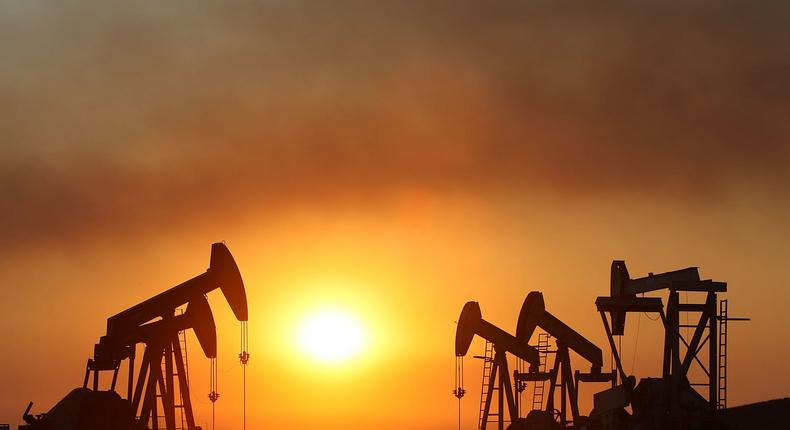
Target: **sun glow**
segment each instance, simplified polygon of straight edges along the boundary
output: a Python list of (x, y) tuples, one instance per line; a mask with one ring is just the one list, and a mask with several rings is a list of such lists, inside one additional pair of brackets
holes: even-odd
[(319, 361), (330, 363), (336, 363), (346, 361), (360, 354), (363, 347), (366, 342), (366, 332), (360, 320), (352, 313), (344, 310), (334, 309), (326, 309), (309, 315), (303, 319), (297, 330), (297, 340), (301, 349), (312, 358)]

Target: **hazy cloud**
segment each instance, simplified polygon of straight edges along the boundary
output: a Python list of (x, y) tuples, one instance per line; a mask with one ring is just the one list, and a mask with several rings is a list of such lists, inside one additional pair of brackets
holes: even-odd
[(668, 197), (726, 193), (735, 182), (779, 190), (788, 179), (790, 144), (790, 7), (781, 2), (698, 2), (675, 5), (650, 2), (599, 3), (506, 1), (500, 2), (286, 2), (282, 1), (198, 2), (72, 2), (65, 4), (6, 2), (0, 11), (0, 143), (0, 178), (3, 236), (13, 243), (153, 225), (165, 227), (189, 217), (221, 216), (220, 208), (307, 205), (314, 201), (336, 204), (357, 198), (382, 199), (405, 188), (476, 193), (491, 190), (526, 194), (534, 190), (574, 193), (646, 192)]

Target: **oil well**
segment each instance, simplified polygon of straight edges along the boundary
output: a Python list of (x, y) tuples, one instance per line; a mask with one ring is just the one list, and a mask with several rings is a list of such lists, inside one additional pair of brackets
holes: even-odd
[[(123, 311), (107, 319), (106, 333), (94, 347), (93, 357), (88, 359), (82, 386), (73, 390), (47, 412), (35, 415), (30, 414), (32, 401), (22, 416), (27, 424), (19, 426), (19, 430), (87, 430), (91, 429), (152, 430), (199, 430), (195, 423), (189, 379), (185, 333), (188, 329), (193, 331), (205, 356), (211, 361), (211, 386), (208, 395), (213, 405), (219, 397), (216, 386), (217, 335), (212, 312), (206, 297), (209, 292), (219, 289), (242, 327), (240, 362), (245, 367), (249, 359), (246, 336), (248, 315), (247, 299), (243, 281), (235, 260), (224, 243), (214, 243), (211, 247), (209, 268), (203, 273)], [(118, 386), (119, 372), (122, 366), (127, 367), (125, 384)], [(104, 375), (109, 379), (109, 387), (102, 390), (100, 381)], [(143, 353), (139, 363), (135, 364), (139, 344), (143, 346)]]
[[(459, 400), (459, 425), (460, 429), (460, 400), (466, 393), (463, 382), (463, 362), (475, 334), (485, 340), (484, 354), (476, 357), (483, 361), (482, 381), (477, 429), (518, 430), (581, 429), (621, 430), (696, 429), (727, 429), (727, 369), (728, 321), (749, 320), (728, 316), (728, 300), (717, 297), (728, 290), (725, 282), (701, 279), (697, 268), (693, 267), (631, 279), (624, 261), (616, 260), (612, 262), (609, 295), (597, 297), (594, 302), (596, 310), (600, 315), (611, 358), (611, 369), (604, 369), (602, 349), (548, 311), (543, 293), (535, 291), (529, 293), (522, 305), (514, 335), (482, 319), (479, 303), (466, 302), (457, 323), (455, 342), (456, 368), (456, 386), (453, 392)], [(640, 376), (625, 373), (618, 341), (626, 332), (627, 313), (645, 313), (662, 322), (663, 338), (651, 340), (663, 344), (662, 371), (660, 375)], [(598, 384), (590, 403), (594, 406), (587, 416), (579, 410), (579, 383)], [(572, 369), (571, 353), (584, 362), (583, 369)], [(507, 353), (513, 356), (516, 368), (509, 374)], [(644, 293), (665, 293), (667, 297), (645, 297)], [(521, 399), (526, 393), (533, 395), (527, 402)], [(698, 370), (692, 377), (691, 370), (695, 365)], [(704, 296), (695, 301), (688, 298), (693, 297)]]

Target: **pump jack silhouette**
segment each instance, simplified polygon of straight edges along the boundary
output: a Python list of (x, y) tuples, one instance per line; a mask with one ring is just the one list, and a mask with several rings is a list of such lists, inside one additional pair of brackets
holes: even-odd
[[(176, 429), (176, 408), (183, 408), (187, 430), (196, 430), (190, 395), (188, 377), (178, 337), (179, 331), (193, 329), (206, 357), (215, 358), (217, 353), (217, 337), (213, 316), (205, 294), (220, 288), (236, 318), (243, 322), (248, 320), (247, 298), (241, 275), (231, 253), (223, 243), (214, 243), (211, 247), (210, 266), (205, 272), (109, 318), (106, 333), (95, 346), (93, 357), (88, 359), (83, 385), (70, 393), (47, 413), (34, 416), (29, 414), (32, 401), (23, 416), (28, 425), (20, 426), (20, 430), (148, 429), (160, 430), (159, 416), (164, 416), (166, 430)], [(125, 359), (128, 363), (128, 376), (125, 400), (115, 391), (120, 367)], [(100, 391), (100, 374), (106, 371), (112, 373), (109, 391)], [(145, 347), (139, 371), (135, 376), (135, 356), (138, 343)], [(187, 304), (186, 313), (177, 316), (177, 309)], [(176, 380), (179, 388), (181, 404), (176, 403)], [(87, 388), (92, 375), (92, 389)]]

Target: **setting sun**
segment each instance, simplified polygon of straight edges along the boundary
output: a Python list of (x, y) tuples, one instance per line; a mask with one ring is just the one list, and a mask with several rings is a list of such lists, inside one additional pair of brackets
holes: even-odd
[(297, 329), (297, 340), (300, 348), (312, 358), (319, 361), (333, 363), (345, 361), (358, 355), (364, 346), (366, 334), (362, 324), (355, 315), (347, 311), (335, 309), (326, 309), (309, 315), (304, 318)]

